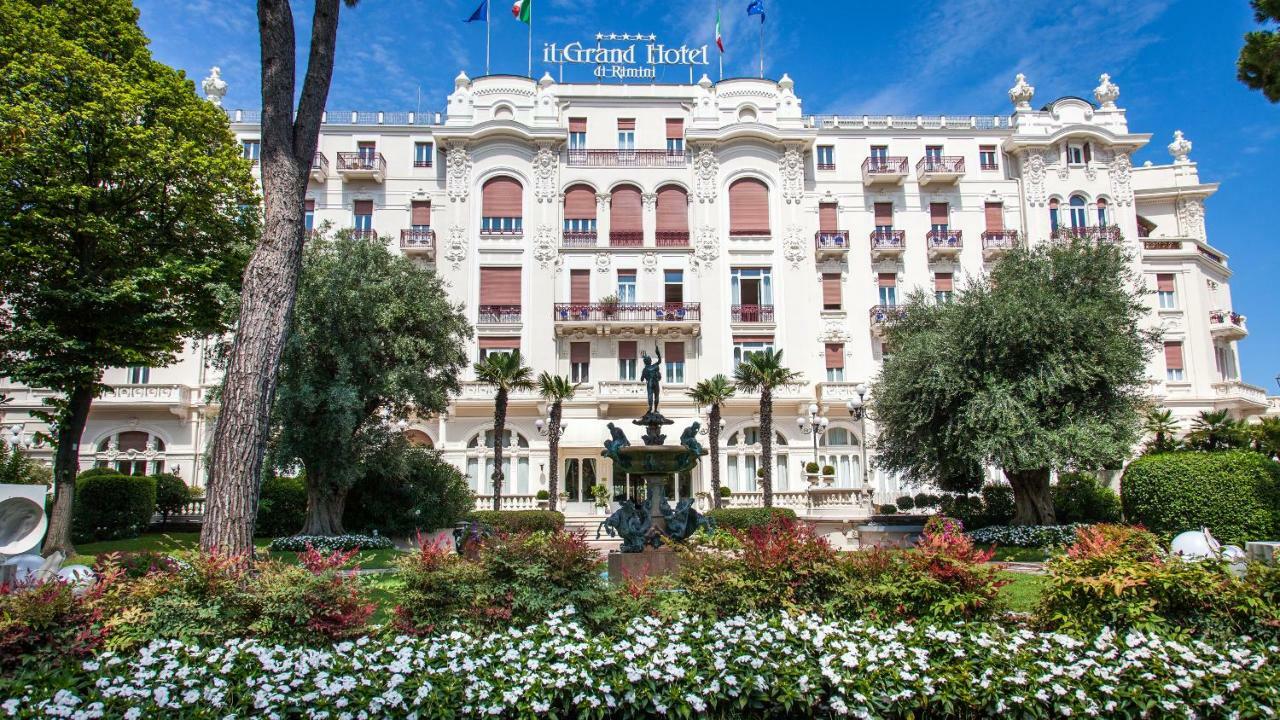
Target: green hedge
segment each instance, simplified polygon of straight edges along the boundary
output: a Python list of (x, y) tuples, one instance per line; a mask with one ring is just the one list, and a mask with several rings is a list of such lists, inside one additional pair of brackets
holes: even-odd
[(465, 477), (455, 466), (441, 459), (436, 451), (418, 448), (406, 448), (395, 457), (383, 462), (367, 463), (362, 475), (348, 493), (343, 519), (344, 528), (349, 532), (372, 532), (395, 537), (412, 537), (418, 530), (426, 533), (455, 526), (474, 506), (474, 499)]
[(1089, 473), (1061, 473), (1052, 489), (1052, 494), (1057, 524), (1062, 525), (1081, 523), (1095, 524), (1100, 523), (1116, 523), (1121, 521), (1121, 505), (1119, 496), (1109, 487), (1101, 483), (1096, 475)]
[(499, 511), (485, 510), (483, 511), (473, 511), (464, 516), (463, 521), (478, 523), (487, 527), (496, 532), (512, 533), (546, 531), (551, 532), (564, 529), (564, 515), (557, 511), (543, 510)]
[(278, 537), (296, 534), (303, 527), (307, 503), (307, 491), (303, 477), (269, 477), (263, 483), (261, 490), (255, 531), (255, 535), (262, 537)]
[(156, 507), (156, 481), (153, 477), (125, 475), (118, 472), (108, 473), (94, 473), (77, 480), (73, 516), (73, 538), (76, 543), (137, 537), (149, 524)]
[(796, 514), (793, 510), (786, 508), (723, 508), (710, 511), (706, 516), (713, 520), (717, 528), (724, 529), (742, 530), (770, 524), (775, 518), (783, 517), (793, 520), (797, 518)]
[(1148, 455), (1137, 459), (1126, 469), (1121, 482), (1124, 513), (1129, 521), (1139, 523), (1161, 536), (1168, 537), (1183, 531), (1207, 527), (1223, 543), (1242, 544), (1249, 540), (1272, 539), (1280, 535), (1280, 465), (1261, 454), (1240, 450), (1210, 452), (1184, 451)]

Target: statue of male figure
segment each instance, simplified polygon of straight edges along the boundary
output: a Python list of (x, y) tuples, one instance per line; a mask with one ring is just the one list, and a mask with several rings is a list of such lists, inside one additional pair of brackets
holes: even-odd
[(662, 359), (659, 347), (655, 344), (655, 353), (656, 359), (651, 358), (647, 353), (642, 352), (643, 368), (641, 372), (641, 379), (646, 385), (646, 393), (648, 405), (648, 413), (657, 413), (660, 399), (661, 365)]

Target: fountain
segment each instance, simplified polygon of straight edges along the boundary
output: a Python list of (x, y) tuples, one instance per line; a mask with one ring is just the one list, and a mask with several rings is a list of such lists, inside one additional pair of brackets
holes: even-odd
[(712, 522), (693, 508), (693, 498), (683, 498), (672, 510), (663, 491), (665, 482), (671, 475), (692, 470), (707, 452), (697, 440), (699, 425), (696, 421), (682, 432), (679, 444), (665, 445), (664, 426), (674, 424), (659, 412), (661, 385), (661, 353), (655, 346), (654, 358), (642, 352), (643, 369), (640, 376), (646, 387), (647, 409), (644, 415), (632, 423), (646, 428), (641, 446), (632, 446), (621, 428), (609, 422), (610, 439), (605, 442), (602, 456), (613, 459), (613, 472), (640, 475), (645, 480), (646, 496), (643, 506), (638, 507), (631, 499), (622, 498), (617, 509), (599, 528), (623, 540), (620, 550), (611, 552), (608, 558), (609, 578), (613, 582), (671, 572), (675, 569), (677, 560), (668, 543), (684, 541), (701, 527), (712, 528)]

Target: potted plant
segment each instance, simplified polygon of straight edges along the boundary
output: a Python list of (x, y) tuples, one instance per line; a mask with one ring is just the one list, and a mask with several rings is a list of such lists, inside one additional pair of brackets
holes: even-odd
[(722, 500), (721, 505), (723, 507), (727, 506), (725, 500), (731, 496), (732, 492), (730, 488), (726, 485), (721, 485), (719, 488), (719, 496)]
[(805, 464), (804, 469), (806, 480), (810, 488), (816, 488), (820, 481), (820, 468), (818, 463), (812, 461)]
[(710, 506), (710, 493), (703, 491), (699, 491), (695, 493), (695, 498), (697, 501), (697, 505), (700, 510)]
[(591, 490), (597, 511), (603, 514), (607, 511), (610, 500), (610, 494), (607, 486), (601, 483), (593, 486)]
[(603, 297), (598, 301), (601, 307), (602, 312), (606, 318), (611, 319), (616, 316), (619, 303), (619, 297), (615, 294), (611, 294)]
[(550, 494), (547, 490), (543, 489), (537, 491), (536, 496), (537, 503), (539, 508), (544, 510), (548, 508)]
[(828, 486), (832, 486), (834, 484), (836, 471), (834, 466), (827, 464), (822, 467), (822, 475), (823, 483)]

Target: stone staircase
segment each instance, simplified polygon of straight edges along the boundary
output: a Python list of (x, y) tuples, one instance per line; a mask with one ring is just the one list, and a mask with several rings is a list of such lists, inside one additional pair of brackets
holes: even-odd
[[(607, 515), (591, 514), (571, 514), (565, 516), (565, 530), (569, 532), (582, 532), (588, 541), (595, 543), (596, 533), (601, 522), (606, 519)], [(600, 544), (608, 544), (611, 548), (620, 544), (620, 538), (610, 538), (602, 532), (599, 540)]]

